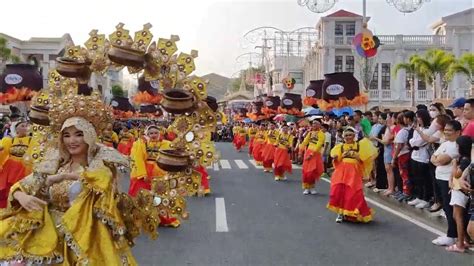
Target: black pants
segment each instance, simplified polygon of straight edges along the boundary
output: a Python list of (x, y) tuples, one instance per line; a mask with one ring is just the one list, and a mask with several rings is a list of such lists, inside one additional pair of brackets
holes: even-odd
[(425, 201), (430, 201), (433, 194), (433, 189), (431, 177), (429, 171), (429, 164), (416, 161), (412, 159), (410, 161), (411, 166), (410, 177), (413, 183), (412, 182), (413, 188), (412, 186), (413, 196), (414, 196)]
[(441, 196), (441, 192), (437, 184), (437, 179), (436, 181), (435, 174), (436, 166), (434, 166), (430, 161), (429, 166), (429, 173), (431, 180), (433, 195), (433, 202), (436, 203), (441, 203), (442, 201)]
[(447, 237), (456, 238), (457, 238), (457, 234), (456, 223), (453, 217), (453, 207), (449, 204), (451, 199), (451, 195), (449, 192), (450, 190), (448, 181), (438, 180), (436, 180), (438, 188), (439, 188), (441, 194), (441, 198), (444, 212), (445, 212), (448, 224), (448, 226)]
[(376, 187), (379, 189), (386, 189), (388, 184), (387, 179), (387, 174), (385, 169), (384, 158), (383, 159), (384, 152), (383, 145), (379, 150), (379, 154), (375, 161), (376, 177)]

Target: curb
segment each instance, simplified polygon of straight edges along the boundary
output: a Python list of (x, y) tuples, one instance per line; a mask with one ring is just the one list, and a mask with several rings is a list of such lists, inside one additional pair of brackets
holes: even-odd
[(416, 219), (430, 226), (439, 230), (439, 231), (446, 232), (448, 227), (447, 224), (447, 220), (444, 218), (429, 212), (428, 209), (418, 209), (414, 207), (410, 206), (404, 202), (400, 202), (393, 198), (380, 195), (370, 189), (364, 187), (364, 192), (365, 196), (377, 202), (385, 205), (399, 212)]

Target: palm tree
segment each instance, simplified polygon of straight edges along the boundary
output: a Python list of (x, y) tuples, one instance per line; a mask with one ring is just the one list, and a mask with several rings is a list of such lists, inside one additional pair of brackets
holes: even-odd
[(411, 106), (414, 107), (415, 105), (415, 78), (417, 78), (421, 80), (425, 80), (425, 77), (422, 72), (419, 71), (417, 66), (415, 62), (418, 60), (419, 56), (417, 55), (412, 55), (407, 63), (400, 63), (396, 65), (395, 66), (393, 71), (396, 76), (400, 70), (405, 70), (406, 75), (409, 80), (411, 96)]
[(417, 71), (424, 77), (426, 83), (431, 84), (433, 89), (435, 100), (437, 97), (439, 92), (436, 83), (438, 77), (439, 77), (443, 85), (442, 89), (446, 89), (447, 85), (451, 77), (447, 74), (452, 64), (455, 63), (455, 58), (453, 54), (439, 49), (433, 49), (428, 51), (427, 51), (424, 57), (419, 56), (415, 58), (413, 62)]
[(14, 55), (11, 54), (11, 48), (10, 50), (7, 46), (7, 39), (0, 37), (0, 74), (3, 70), (5, 65), (8, 61), (10, 61), (14, 63), (19, 63), (20, 59), (18, 56)]
[(448, 76), (453, 77), (457, 74), (461, 74), (466, 76), (469, 83), (470, 83), (471, 87), (471, 96), (474, 95), (474, 53), (465, 53), (453, 64), (451, 66), (448, 72)]

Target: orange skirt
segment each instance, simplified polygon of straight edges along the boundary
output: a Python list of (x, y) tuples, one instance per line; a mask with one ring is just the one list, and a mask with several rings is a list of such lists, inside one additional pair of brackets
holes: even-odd
[(236, 149), (239, 150), (244, 146), (245, 146), (246, 142), (246, 141), (245, 137), (238, 134), (237, 133), (234, 137), (233, 143)]
[(361, 168), (358, 164), (346, 162), (340, 162), (335, 165), (335, 170), (331, 178), (331, 182), (329, 202), (327, 206), (328, 209), (338, 214), (344, 215), (346, 220), (357, 222), (362, 222), (366, 223), (371, 221), (373, 217), (373, 211), (368, 206), (364, 198), (362, 182), (362, 173)]
[(252, 137), (251, 139), (250, 137), (249, 144), (248, 154), (251, 155), (253, 154), (254, 142), (254, 137)]
[(130, 185), (128, 194), (132, 196), (136, 196), (141, 189), (151, 190), (151, 181), (153, 178), (160, 177), (164, 177), (164, 176), (166, 172), (157, 166), (156, 162), (151, 161), (147, 161), (146, 164), (147, 176), (148, 177), (139, 179), (135, 178), (130, 178)]
[(283, 177), (286, 171), (287, 172), (292, 173), (292, 165), (290, 156), (287, 149), (281, 148), (277, 148), (275, 149), (274, 160), (274, 172), (275, 176)]
[(209, 176), (206, 169), (201, 165), (199, 165), (199, 166), (194, 169), (199, 172), (201, 175), (201, 184), (204, 189), (204, 194), (208, 194), (211, 192), (208, 177)]
[(120, 142), (117, 147), (117, 150), (122, 154), (128, 156), (130, 156), (131, 151), (133, 143), (134, 142), (128, 141), (126, 142)]
[(10, 189), (15, 183), (21, 180), (25, 177), (31, 173), (31, 167), (25, 165), (22, 160), (15, 157), (10, 157), (3, 165), (0, 174), (0, 208), (7, 208), (7, 202)]
[(304, 184), (313, 184), (318, 180), (319, 180), (324, 171), (324, 167), (322, 157), (320, 153), (307, 149), (304, 155), (304, 157), (302, 169), (302, 180)]
[(256, 162), (263, 162), (263, 150), (265, 146), (265, 143), (261, 142), (254, 142), (253, 147), (252, 153), (253, 157)]
[(265, 161), (269, 162), (269, 161), (273, 162), (274, 158), (275, 149), (276, 149), (274, 145), (272, 144), (266, 143), (264, 147), (262, 153), (264, 163)]

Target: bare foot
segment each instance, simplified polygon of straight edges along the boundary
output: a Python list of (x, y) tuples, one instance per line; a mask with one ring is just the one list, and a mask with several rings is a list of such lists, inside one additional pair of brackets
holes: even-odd
[(381, 195), (385, 196), (389, 196), (395, 192), (392, 190), (387, 190)]

